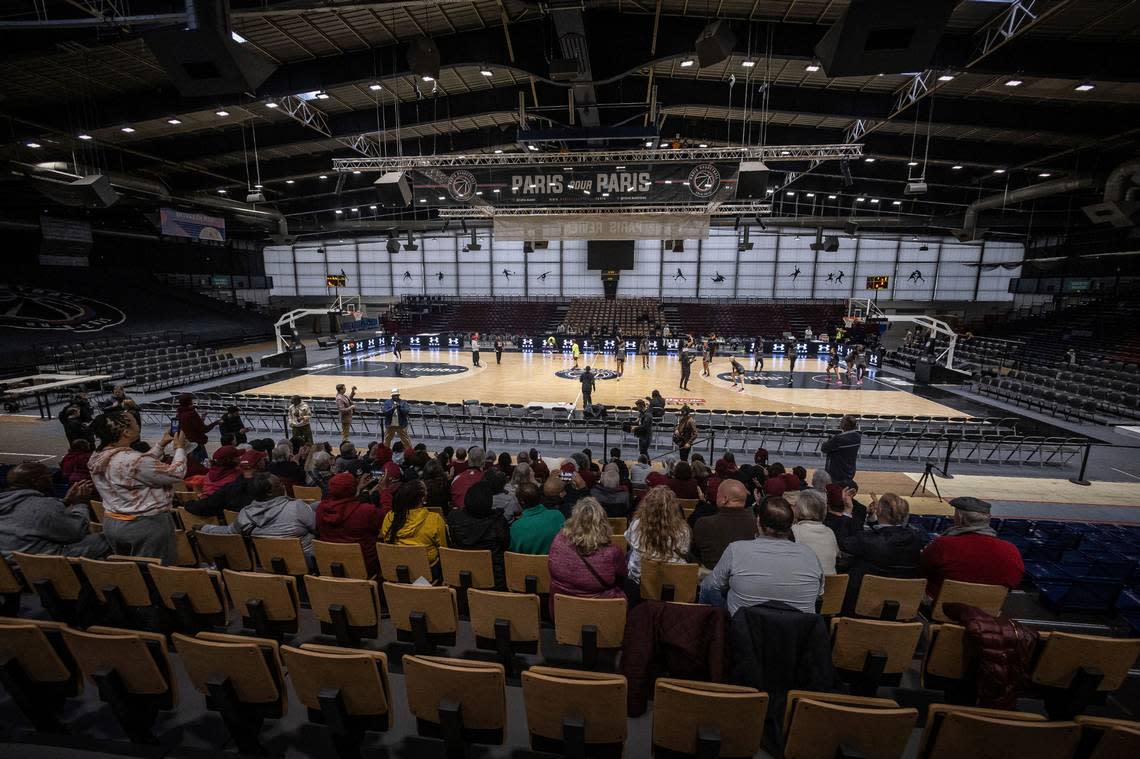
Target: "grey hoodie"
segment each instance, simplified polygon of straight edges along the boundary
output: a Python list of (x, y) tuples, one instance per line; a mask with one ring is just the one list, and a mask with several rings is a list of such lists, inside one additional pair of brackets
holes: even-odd
[(16, 489), (0, 493), (0, 552), (6, 559), (14, 551), (27, 553), (101, 558), (111, 551), (102, 534), (91, 535), (88, 531), (88, 515), (86, 505), (66, 506), (61, 500), (30, 489)]
[(311, 552), (313, 540), (316, 534), (315, 510), (303, 501), (293, 499), (287, 496), (278, 496), (265, 501), (254, 501), (240, 511), (231, 525), (207, 525), (201, 528), (202, 532), (215, 533), (234, 533), (260, 537), (295, 537), (300, 538), (303, 550), (307, 553)]

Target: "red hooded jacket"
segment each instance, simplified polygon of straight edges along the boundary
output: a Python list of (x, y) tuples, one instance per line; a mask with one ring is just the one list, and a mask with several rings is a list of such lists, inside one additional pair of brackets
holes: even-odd
[(351, 473), (343, 472), (332, 477), (328, 483), (327, 494), (320, 502), (316, 511), (316, 524), (319, 540), (338, 543), (357, 543), (361, 546), (365, 564), (370, 575), (378, 574), (379, 568), (376, 546), (384, 511), (369, 503), (361, 501), (357, 493), (357, 479)]

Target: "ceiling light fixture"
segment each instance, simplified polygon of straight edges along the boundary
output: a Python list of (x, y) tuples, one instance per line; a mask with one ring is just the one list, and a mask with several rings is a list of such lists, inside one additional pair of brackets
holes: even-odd
[(877, 204), (879, 203), (879, 199), (872, 199), (869, 201), (873, 204)]
[(528, 149), (534, 152), (538, 152), (539, 148), (532, 144), (528, 145)]
[(231, 114), (227, 111), (223, 110), (219, 110), (215, 112), (218, 117), (227, 117)]
[(91, 140), (94, 138), (90, 135), (85, 133), (82, 133), (77, 136), (79, 140), (87, 141)]
[(814, 198), (815, 197), (815, 193), (809, 193), (806, 193), (806, 197), (810, 198)]
[(295, 180), (289, 179), (284, 181), (287, 185), (291, 185), (295, 183)]
[(654, 143), (651, 141), (646, 141), (645, 146), (646, 147), (652, 147)]
[(328, 179), (328, 175), (325, 175), (323, 174), (319, 176), (319, 179), (323, 180), (327, 180)]
[(374, 204), (369, 206), (370, 210), (377, 210), (377, 205)]
[(703, 149), (708, 148), (708, 144), (706, 143), (699, 143), (699, 145), (698, 147)]
[(1076, 86), (1074, 90), (1078, 92), (1087, 92), (1091, 91), (1095, 89), (1095, 85), (1088, 83), (1084, 83)]
[(263, 185), (259, 183), (257, 184), (255, 184), (254, 187), (256, 189), (263, 189)]
[(26, 145), (28, 148), (37, 149), (42, 147), (43, 146), (39, 143), (33, 142), (27, 142)]
[(687, 68), (692, 67), (695, 63), (694, 59), (689, 58), (681, 61), (680, 66), (683, 68)]
[(895, 206), (901, 206), (901, 201), (897, 200), (896, 200), (891, 203)]
[(829, 194), (827, 198), (833, 200), (837, 199), (837, 195), (833, 194)]
[(495, 149), (494, 152), (496, 154), (502, 154), (504, 150), (500, 149)]
[(956, 171), (958, 170), (962, 170), (964, 166), (960, 165), (953, 165), (951, 168)]
[(918, 162), (914, 161), (909, 161), (907, 165), (910, 167), (913, 167), (918, 166)]
[(379, 91), (383, 89), (382, 85), (381, 85), (377, 83), (374, 83), (369, 86), (370, 91)]
[(951, 81), (955, 78), (953, 75), (945, 74), (938, 77), (938, 81), (943, 82), (947, 82)]
[(219, 195), (220, 194), (224, 195), (227, 194), (227, 190), (225, 189), (220, 189), (217, 191)]
[(857, 197), (856, 200), (856, 202), (864, 202), (866, 198), (862, 197)]
[(864, 161), (868, 163), (872, 163), (876, 161), (877, 160), (873, 157), (866, 157), (865, 156)]
[(485, 77), (492, 77), (494, 72), (489, 69), (481, 69), (480, 74)]
[(355, 213), (359, 211), (359, 208), (357, 207), (353, 207), (352, 206), (351, 211)]
[(994, 175), (995, 174), (1002, 174), (1006, 173), (1006, 169), (1002, 168), (998, 168), (993, 170)]
[(820, 66), (816, 63), (812, 63), (805, 66), (805, 71), (812, 73), (818, 72), (820, 70)]
[(343, 214), (343, 210), (339, 209), (335, 209), (335, 214), (339, 215)]
[(433, 82), (435, 81), (434, 77), (433, 77), (429, 75), (423, 75), (421, 78), (423, 82)]
[(1042, 172), (1038, 174), (1039, 179), (1040, 178), (1047, 178), (1051, 177), (1051, 173), (1049, 172)]
[(358, 170), (353, 170), (352, 174), (353, 173), (355, 175), (360, 175), (362, 171)]
[(167, 123), (171, 125), (178, 125), (182, 123), (183, 122), (179, 119), (175, 118), (171, 118), (167, 120)]
[(746, 68), (753, 68), (757, 63), (753, 60), (744, 60), (741, 65)]
[(267, 108), (274, 109), (279, 108), (279, 104), (275, 102), (271, 101), (269, 101), (265, 103), (265, 107)]
[(421, 198), (419, 202), (421, 203), (425, 203), (428, 201), (426, 200), (427, 199)]
[(787, 191), (785, 196), (792, 197), (796, 194), (792, 191)]
[(321, 100), (325, 100), (330, 99), (329, 93), (323, 92), (318, 92), (315, 96), (315, 98)]
[(136, 132), (136, 131), (137, 130), (132, 127), (126, 126), (121, 128), (121, 131), (128, 134)]
[(1024, 81), (1017, 79), (1010, 79), (1004, 82), (1004, 86), (1011, 87), (1016, 87), (1022, 85)]

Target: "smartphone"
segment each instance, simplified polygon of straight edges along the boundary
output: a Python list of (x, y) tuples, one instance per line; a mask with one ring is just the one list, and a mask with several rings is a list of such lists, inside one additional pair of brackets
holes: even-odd
[(571, 481), (573, 478), (573, 473), (569, 472), (562, 472), (560, 476), (563, 481)]
[(170, 425), (170, 435), (177, 435), (180, 430), (180, 421), (176, 418), (172, 418)]

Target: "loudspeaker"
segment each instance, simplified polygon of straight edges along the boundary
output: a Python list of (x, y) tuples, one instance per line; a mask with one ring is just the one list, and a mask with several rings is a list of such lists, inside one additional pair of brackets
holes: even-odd
[(439, 76), (440, 64), (440, 55), (439, 50), (434, 41), (423, 36), (411, 42), (407, 52), (407, 60), (409, 67), (413, 73), (421, 77), (427, 76), (437, 80)]
[(403, 208), (411, 204), (412, 198), (412, 189), (404, 172), (387, 172), (374, 182), (380, 203), (385, 208)]
[(849, 221), (844, 224), (844, 233), (849, 236), (853, 237), (856, 236), (858, 230), (858, 226), (854, 221)]
[(821, 238), (821, 242), (814, 242), (809, 245), (810, 249), (814, 251), (835, 252), (839, 250), (839, 241), (837, 236), (828, 235)]
[(768, 184), (769, 169), (762, 161), (746, 161), (740, 163), (736, 196), (738, 200), (752, 200), (765, 198)]
[(563, 82), (576, 80), (579, 75), (579, 62), (577, 58), (562, 58), (552, 60), (549, 65), (550, 77), (553, 81), (558, 81)]
[(67, 182), (34, 175), (29, 175), (29, 181), (43, 194), (52, 200), (64, 206), (90, 208), (107, 208), (117, 202), (121, 197), (113, 188), (108, 177), (100, 174), (85, 176), (71, 182)]
[(1129, 227), (1135, 225), (1132, 216), (1140, 207), (1140, 203), (1132, 202), (1118, 202), (1110, 201), (1084, 206), (1082, 210), (1093, 224), (1110, 224), (1114, 227), (1121, 228)]
[(815, 48), (815, 53), (828, 77), (839, 77), (916, 72), (927, 68), (950, 15), (957, 4), (956, 0), (851, 0), (843, 15), (835, 21)]
[(711, 23), (704, 28), (698, 37), (695, 44), (699, 65), (703, 67), (714, 65), (728, 58), (733, 52), (737, 38), (726, 20), (718, 20)]
[(277, 65), (248, 46), (238, 43), (231, 37), (228, 0), (197, 0), (190, 8), (191, 17), (187, 25), (159, 29), (143, 33), (145, 43), (183, 96), (228, 95), (254, 91), (276, 70)]

